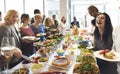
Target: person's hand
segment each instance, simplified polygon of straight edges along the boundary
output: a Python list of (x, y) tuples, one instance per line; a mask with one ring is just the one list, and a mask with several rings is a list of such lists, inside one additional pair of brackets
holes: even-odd
[(19, 58), (23, 57), (22, 56), (22, 53), (20, 49), (19, 48), (15, 48), (14, 53), (14, 55), (18, 57)]
[(58, 29), (57, 27), (56, 32), (59, 32), (59, 28)]
[(50, 31), (46, 33), (46, 35), (50, 35), (52, 33)]

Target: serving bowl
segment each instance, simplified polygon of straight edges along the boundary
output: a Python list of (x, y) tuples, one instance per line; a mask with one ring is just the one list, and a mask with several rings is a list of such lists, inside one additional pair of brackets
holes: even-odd
[(65, 50), (61, 49), (59, 49), (55, 52), (59, 55), (57, 56), (63, 56), (65, 52)]

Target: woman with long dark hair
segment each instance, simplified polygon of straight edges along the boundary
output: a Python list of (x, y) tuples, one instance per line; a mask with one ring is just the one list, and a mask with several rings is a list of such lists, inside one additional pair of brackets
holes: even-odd
[[(95, 51), (100, 50), (104, 50), (108, 49), (111, 50), (112, 48), (113, 42), (112, 35), (113, 29), (112, 25), (111, 20), (108, 14), (104, 13), (102, 13), (98, 15), (96, 19), (96, 25), (94, 33), (94, 49)], [(116, 63), (112, 62), (105, 61), (97, 58), (97, 62), (100, 69), (100, 74), (117, 74), (117, 68)]]

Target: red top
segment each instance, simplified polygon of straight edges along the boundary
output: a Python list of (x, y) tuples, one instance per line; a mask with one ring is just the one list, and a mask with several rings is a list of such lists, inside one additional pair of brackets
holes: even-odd
[(26, 28), (21, 27), (20, 30), (21, 35), (22, 37), (25, 36), (35, 36), (35, 34), (31, 28), (30, 27)]

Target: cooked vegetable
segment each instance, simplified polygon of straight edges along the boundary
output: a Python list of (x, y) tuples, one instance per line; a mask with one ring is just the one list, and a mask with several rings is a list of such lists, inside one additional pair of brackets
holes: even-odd
[(80, 64), (76, 64), (73, 71), (74, 73), (85, 74), (99, 74), (99, 69), (97, 65), (92, 63), (82, 63)]
[(39, 60), (39, 62), (47, 62), (48, 60), (48, 58), (46, 57), (41, 57)]
[(29, 70), (26, 68), (20, 68), (16, 70), (11, 74), (29, 74)]
[(85, 48), (88, 46), (86, 44), (81, 44), (77, 47), (80, 48), (78, 49)]
[(79, 54), (84, 55), (93, 55), (93, 53), (94, 51), (90, 49), (83, 48), (82, 50), (81, 48), (81, 53)]
[(84, 56), (80, 55), (78, 56), (77, 57), (76, 62), (80, 62), (83, 63), (87, 62), (92, 63), (96, 63), (96, 61), (94, 57), (90, 55), (85, 56), (83, 55)]
[(114, 59), (115, 55), (113, 52), (108, 52), (107, 54), (106, 52), (103, 56), (106, 58), (110, 59)]

